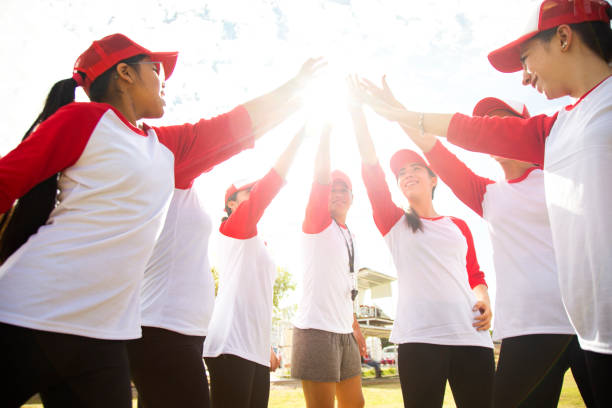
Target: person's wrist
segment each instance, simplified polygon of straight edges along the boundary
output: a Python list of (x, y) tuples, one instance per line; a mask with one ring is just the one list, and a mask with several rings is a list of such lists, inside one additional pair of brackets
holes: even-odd
[(425, 113), (421, 112), (419, 114), (418, 112), (417, 127), (419, 132), (419, 136), (422, 137), (423, 137), (425, 133), (424, 122), (424, 114)]

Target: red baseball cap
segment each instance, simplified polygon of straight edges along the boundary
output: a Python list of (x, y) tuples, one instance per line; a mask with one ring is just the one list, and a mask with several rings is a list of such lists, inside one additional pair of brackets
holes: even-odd
[(390, 162), (390, 166), (396, 178), (398, 177), (400, 169), (407, 164), (417, 163), (425, 167), (430, 168), (423, 158), (416, 152), (408, 149), (403, 149), (396, 152), (391, 158)]
[[(154, 61), (160, 61), (163, 66), (166, 80), (170, 77), (174, 69), (179, 52), (152, 52), (129, 39), (128, 37), (122, 34), (113, 34), (93, 42), (91, 46), (79, 56), (75, 63), (73, 71), (73, 77), (89, 96), (89, 88), (95, 79), (119, 62), (131, 57), (142, 54), (146, 55)], [(81, 74), (85, 74), (85, 79), (82, 78)]]
[(563, 24), (572, 24), (593, 21), (611, 22), (607, 11), (610, 7), (609, 3), (603, 0), (545, 0), (534, 10), (523, 33), (519, 38), (504, 46), (489, 53), (488, 58), (495, 69), (505, 73), (517, 72), (523, 69), (520, 59), (520, 49), (521, 45), (539, 33)]
[(525, 104), (519, 102), (501, 99), (493, 97), (488, 97), (479, 101), (474, 108), (473, 112), (473, 116), (486, 116), (496, 110), (504, 110), (509, 111), (518, 116), (525, 119), (530, 117), (530, 114)]
[(343, 172), (339, 170), (336, 170), (332, 171), (331, 175), (332, 185), (334, 181), (339, 181), (345, 183), (348, 188), (348, 189), (352, 191), (352, 184), (349, 177)]
[[(258, 181), (259, 180), (257, 180), (245, 184), (244, 182), (240, 183), (240, 182), (233, 183), (226, 191), (225, 196), (225, 205), (228, 202), (230, 197), (234, 194), (240, 191), (249, 189), (253, 187)], [(237, 183), (238, 187), (236, 185)]]

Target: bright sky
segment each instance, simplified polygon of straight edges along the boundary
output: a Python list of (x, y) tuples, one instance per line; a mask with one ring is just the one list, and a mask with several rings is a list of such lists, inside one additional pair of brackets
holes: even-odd
[[(441, 0), (419, 1), (373, 0), (232, 0), (178, 0), (174, 2), (131, 0), (84, 1), (80, 0), (4, 0), (1, 15), (0, 80), (4, 131), (0, 139), (0, 154), (4, 155), (15, 146), (38, 113), (53, 82), (70, 77), (75, 58), (96, 39), (120, 31), (151, 50), (180, 52), (177, 66), (166, 86), (167, 113), (162, 119), (147, 123), (158, 125), (181, 123), (219, 114), (276, 87), (296, 74), (307, 57), (325, 56), (330, 64), (323, 81), (324, 99), (335, 103), (328, 110), (334, 118), (332, 165), (350, 174), (354, 185), (354, 204), (347, 221), (359, 241), (363, 265), (395, 276), (386, 247), (372, 221), (371, 210), (360, 176), (360, 162), (349, 119), (338, 94), (344, 74), (357, 73), (377, 82), (384, 73), (397, 97), (411, 110), (470, 113), (476, 102), (485, 96), (495, 96), (525, 102), (532, 114), (551, 113), (571, 102), (567, 99), (549, 101), (532, 89), (520, 86), (520, 74), (503, 74), (494, 70), (486, 58), (488, 52), (516, 37), (526, 24), (526, 16), (539, 0)], [(318, 138), (306, 139), (285, 186), (258, 225), (278, 263), (290, 270), (313, 173), (313, 160)], [(305, 118), (299, 114), (265, 136), (252, 151), (242, 153), (202, 176), (196, 184), (215, 224), (222, 215), (224, 190), (236, 179), (265, 174)], [(495, 283), (487, 230), (483, 222), (455, 198), (446, 186), (439, 186), (434, 203), (438, 213), (456, 216), (467, 220), (475, 238), (479, 260), (494, 293)], [(369, 126), (396, 202), (404, 204), (387, 164), (392, 152), (413, 145), (398, 127), (369, 112)], [(453, 149), (477, 173), (494, 179), (503, 176), (499, 167), (488, 157)], [(389, 302), (379, 302), (392, 317), (396, 313)]]

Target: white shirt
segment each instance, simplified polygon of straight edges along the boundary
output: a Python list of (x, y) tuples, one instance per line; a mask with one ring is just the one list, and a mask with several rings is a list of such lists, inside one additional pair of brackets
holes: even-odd
[(488, 185), (483, 202), (483, 217), (487, 222), (490, 233), (493, 250), (497, 287), (495, 309), (494, 340), (529, 334), (576, 334), (569, 321), (561, 299), (550, 225), (545, 203), (544, 184), (544, 173), (539, 169), (534, 168), (523, 180), (516, 182), (500, 181)]
[(74, 164), (62, 171), (59, 180), (59, 202), (46, 223), (0, 267), (0, 322), (29, 328), (106, 339), (130, 339), (140, 337), (140, 310), (139, 287), (146, 262), (150, 255), (155, 241), (161, 230), (174, 185), (174, 158), (172, 152), (158, 141), (155, 131), (150, 129), (147, 136), (141, 135), (111, 109), (96, 110), (96, 106), (73, 109), (74, 120), (84, 120), (83, 115), (94, 116), (97, 120), (84, 149)]
[(398, 301), (396, 317), (390, 338), (391, 342), (400, 344), (413, 342), (448, 345), (478, 346), (492, 348), (493, 344), (488, 331), (478, 331), (472, 326), (479, 312), (472, 310), (477, 300), (472, 288), (486, 283), (477, 261), (472, 236), (465, 222), (454, 217), (422, 218), (423, 231), (414, 232), (404, 217), (404, 211), (393, 203), (382, 169), (378, 163), (373, 165), (362, 165), (362, 174), (373, 210), (374, 221), (389, 247), (398, 275)]
[(212, 226), (211, 219), (200, 202), (197, 192), (190, 189), (175, 189), (164, 227), (146, 267), (141, 291), (142, 305), (142, 325), (167, 329), (187, 335), (198, 336), (206, 336), (214, 304), (215, 288), (208, 257), (208, 244)]
[(563, 109), (551, 117), (541, 115), (525, 120), (517, 118), (471, 118), (458, 114), (454, 115), (449, 126), (448, 135), (449, 141), (466, 148), (535, 163), (544, 163), (546, 202), (550, 219), (562, 300), (583, 349), (612, 355), (612, 263), (612, 217), (610, 217), (612, 160), (612, 77), (608, 77), (586, 94), (576, 103)]
[[(20, 145), (0, 160), (0, 212), (4, 212), (20, 197), (36, 184), (60, 172), (58, 203), (43, 226), (0, 267), (0, 321), (22, 327), (106, 339), (133, 339), (141, 336), (140, 289), (144, 269), (162, 228), (174, 186), (186, 187), (220, 157), (252, 145), (251, 123), (246, 109), (239, 107), (229, 113), (193, 124), (140, 129), (133, 126), (112, 106), (101, 103), (71, 103), (61, 108), (43, 123)], [(236, 149), (226, 149), (228, 137), (234, 140)]]
[(264, 211), (282, 186), (283, 180), (274, 169), (267, 174), (251, 188), (249, 199), (241, 203), (225, 222), (221, 223), (218, 246), (218, 258), (219, 288), (203, 351), (203, 357), (216, 357), (222, 354), (231, 354), (265, 366), (270, 366), (271, 328), (273, 305), (273, 288), (276, 275), (276, 267), (263, 241), (258, 235), (256, 226)]
[(594, 89), (570, 110), (564, 109), (560, 111), (546, 141), (544, 163), (546, 196), (558, 266), (561, 292), (566, 309), (579, 337), (582, 348), (599, 353), (612, 354), (612, 133), (612, 76)]
[(575, 334), (562, 303), (549, 220), (544, 191), (544, 173), (539, 167), (532, 167), (517, 179), (496, 182), (476, 175), (438, 141), (426, 156), (435, 172), (465, 204), (486, 220), (491, 238), (497, 285), (495, 301), (493, 338), (497, 340), (509, 337), (536, 334)]
[(414, 233), (402, 216), (384, 237), (391, 252), (398, 275), (398, 301), (396, 317), (389, 341), (397, 344), (415, 342), (448, 345), (465, 345), (487, 347), (493, 347), (491, 338), (488, 331), (477, 331), (472, 325), (480, 312), (471, 310), (477, 300), (469, 284), (466, 265), (466, 255), (468, 248), (466, 238), (450, 217), (443, 217), (431, 220), (422, 218), (424, 227), (423, 232)]
[[(301, 294), (297, 312), (292, 322), (294, 326), (303, 329), (315, 329), (344, 334), (353, 332), (354, 313), (351, 292), (354, 286), (356, 272), (349, 272), (349, 257), (347, 249), (347, 241), (350, 248), (349, 232), (332, 220), (327, 207), (331, 185), (322, 185), (316, 182), (313, 185), (300, 245), (300, 256), (295, 266), (300, 269), (302, 275)], [(354, 244), (355, 257), (355, 271), (359, 268), (358, 251)], [(351, 239), (355, 244), (354, 236), (350, 235)]]

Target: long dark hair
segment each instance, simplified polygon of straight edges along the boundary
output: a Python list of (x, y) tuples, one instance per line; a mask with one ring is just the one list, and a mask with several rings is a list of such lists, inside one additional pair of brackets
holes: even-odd
[[(17, 203), (7, 212), (0, 222), (0, 263), (2, 263), (22, 245), (27, 241), (29, 237), (38, 231), (39, 227), (46, 223), (51, 212), (55, 207), (57, 199), (59, 172), (38, 184), (18, 199)], [(62, 107), (74, 101), (77, 83), (72, 77), (58, 82), (52, 87), (46, 99), (45, 104), (41, 112), (25, 134), (22, 141), (28, 138), (39, 125)], [(108, 91), (112, 75), (117, 64), (99, 76), (92, 84), (90, 88), (90, 99), (95, 102), (100, 102), (104, 100)], [(145, 57), (143, 54), (121, 61), (125, 63), (136, 63)]]
[(237, 197), (238, 191), (237, 191), (228, 197), (228, 198), (226, 202), (225, 209), (227, 216), (222, 217), (222, 222), (225, 222), (229, 217), (232, 213), (232, 209), (226, 204), (230, 201), (236, 201), (237, 199)]
[[(422, 221), (420, 217), (411, 206), (405, 213), (405, 217), (406, 221), (411, 228), (414, 234), (418, 231), (423, 232), (424, 227)], [(429, 167), (425, 167), (427, 170), (430, 177), (437, 177), (436, 175)], [(431, 194), (433, 200), (436, 187), (437, 186), (433, 186)]]
[[(584, 44), (596, 54), (600, 56), (604, 61), (608, 63), (612, 62), (612, 30), (609, 23), (597, 21), (571, 24), (567, 25), (579, 35)], [(534, 37), (546, 43), (551, 41), (557, 31), (557, 27), (540, 32)], [(612, 8), (608, 7), (607, 10), (608, 15), (612, 18)]]

